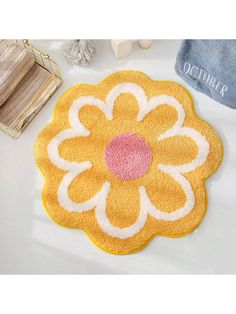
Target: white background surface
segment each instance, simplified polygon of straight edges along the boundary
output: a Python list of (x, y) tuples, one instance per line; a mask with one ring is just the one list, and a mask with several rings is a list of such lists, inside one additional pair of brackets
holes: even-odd
[(19, 139), (14, 140), (0, 132), (0, 273), (47, 273), (121, 274), (144, 273), (236, 273), (236, 118), (236, 112), (216, 102), (187, 86), (194, 97), (196, 112), (214, 127), (223, 141), (225, 153), (223, 162), (216, 174), (207, 181), (207, 186), (209, 202), (207, 214), (198, 230), (187, 236), (176, 239), (157, 237), (143, 250), (134, 254), (122, 256), (110, 255), (96, 248), (81, 230), (66, 229), (55, 224), (46, 213), (41, 202), (41, 194), (43, 183), (43, 178), (36, 166), (33, 153), (34, 142), (39, 132), (51, 119), (54, 106), (58, 97), (69, 87), (76, 83), (97, 83), (116, 70), (131, 69), (143, 71), (153, 79), (162, 80), (173, 80), (186, 85), (175, 73), (174, 65), (180, 41), (166, 41), (156, 41), (150, 50), (142, 50), (134, 43), (132, 56), (116, 61), (111, 50), (109, 41), (102, 41), (96, 42), (97, 54), (91, 66), (84, 69), (67, 65), (60, 54), (61, 41), (34, 41), (35, 44), (56, 59), (60, 65), (64, 83), (50, 101), (30, 124)]

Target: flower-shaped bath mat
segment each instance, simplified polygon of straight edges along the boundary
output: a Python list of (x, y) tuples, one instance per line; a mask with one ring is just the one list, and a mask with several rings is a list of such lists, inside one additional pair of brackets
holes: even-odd
[(209, 124), (197, 117), (194, 111), (192, 98), (184, 88), (175, 82), (165, 81), (153, 81), (142, 73), (134, 71), (124, 71), (113, 74), (97, 85), (80, 84), (72, 87), (61, 96), (56, 106), (52, 122), (40, 133), (35, 146), (35, 154), (37, 162), (45, 178), (43, 193), (43, 201), (50, 217), (63, 227), (83, 229), (93, 242), (102, 249), (110, 253), (123, 254), (141, 249), (156, 235), (171, 237), (177, 237), (190, 233), (200, 224), (206, 211), (207, 197), (204, 183), (207, 177), (213, 174), (220, 164), (223, 152), (221, 141), (215, 131)]

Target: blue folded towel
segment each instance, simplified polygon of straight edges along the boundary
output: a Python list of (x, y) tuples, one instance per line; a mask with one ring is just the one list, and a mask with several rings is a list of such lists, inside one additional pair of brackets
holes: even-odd
[(182, 43), (178, 53), (175, 68), (177, 74), (189, 84), (197, 90), (209, 96), (219, 102), (236, 110), (236, 40), (184, 40)]

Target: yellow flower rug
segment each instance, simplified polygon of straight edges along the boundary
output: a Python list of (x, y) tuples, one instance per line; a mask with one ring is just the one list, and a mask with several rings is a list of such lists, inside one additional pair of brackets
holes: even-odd
[(142, 73), (134, 71), (122, 71), (113, 74), (96, 85), (79, 84), (69, 89), (60, 97), (55, 109), (52, 122), (40, 133), (35, 146), (35, 154), (38, 165), (45, 178), (43, 193), (43, 201), (47, 211), (54, 221), (67, 228), (82, 228), (96, 245), (107, 252), (118, 254), (124, 254), (136, 251), (142, 248), (155, 236), (179, 237), (192, 232), (201, 222), (206, 212), (207, 202), (205, 183), (206, 178), (213, 174), (219, 166), (223, 155), (223, 149), (220, 139), (212, 127), (195, 114), (191, 96), (182, 86), (174, 82), (152, 80)]

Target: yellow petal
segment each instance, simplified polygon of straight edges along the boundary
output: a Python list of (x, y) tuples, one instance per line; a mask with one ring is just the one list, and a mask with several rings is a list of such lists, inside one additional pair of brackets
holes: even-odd
[(98, 192), (99, 192), (104, 182), (104, 179), (102, 175), (98, 171), (93, 168), (92, 168), (80, 174), (74, 179), (69, 187), (68, 192), (69, 196), (73, 202), (82, 202), (86, 201), (90, 199)]
[(139, 193), (137, 187), (129, 182), (124, 182), (124, 181), (119, 184), (113, 183), (107, 199), (107, 215), (110, 221), (114, 226), (121, 227), (126, 227), (132, 225), (136, 221), (139, 214), (140, 208), (140, 204)]
[(156, 151), (158, 162), (162, 164), (169, 165), (182, 165), (190, 162), (196, 158), (198, 152), (198, 148), (195, 142), (195, 141), (188, 137), (184, 136), (175, 136), (159, 141), (158, 142), (156, 146)]
[(146, 189), (148, 195), (151, 201), (159, 210), (167, 212), (171, 212), (175, 210), (184, 206), (186, 199), (186, 197), (182, 188), (174, 179), (174, 178), (167, 174), (157, 169), (156, 168), (156, 172), (153, 171), (151, 175), (146, 177), (144, 185)]
[(166, 105), (161, 105), (152, 111), (148, 113), (145, 117), (140, 123), (144, 128), (146, 130), (148, 138), (151, 134), (155, 139), (161, 134), (171, 128), (176, 122), (178, 118), (178, 116), (177, 112), (172, 106)]
[(135, 96), (134, 96), (130, 94), (122, 94), (116, 99), (115, 104), (113, 110), (113, 118), (114, 120), (118, 119), (121, 121), (125, 121), (136, 120), (139, 110), (139, 106)]

